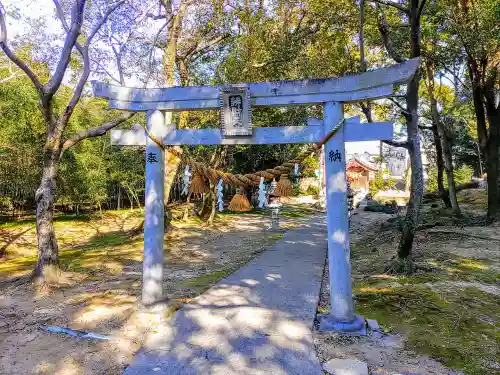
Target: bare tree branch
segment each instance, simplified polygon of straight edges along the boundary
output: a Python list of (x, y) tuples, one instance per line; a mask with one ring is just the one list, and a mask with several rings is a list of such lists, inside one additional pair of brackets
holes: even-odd
[(62, 8), (58, 0), (53, 0), (56, 10), (56, 14), (60, 21), (65, 32), (67, 33), (70, 31), (70, 27), (65, 18), (65, 16)]
[(26, 63), (17, 56), (10, 48), (7, 44), (7, 30), (4, 7), (0, 1), (0, 47), (9, 59), (15, 64), (28, 76), (35, 86), (39, 91), (43, 91), (43, 86), (37, 76)]
[(54, 74), (45, 86), (45, 92), (49, 97), (53, 96), (60, 86), (69, 64), (70, 63), (72, 50), (76, 43), (77, 39), (81, 32), (81, 28), (83, 23), (83, 16), (86, 0), (76, 0), (72, 8), (71, 23), (69, 31), (66, 36), (63, 48)]
[[(58, 0), (53, 0), (54, 5), (55, 5), (57, 17), (60, 19), (62, 26), (65, 32), (68, 33), (70, 32), (70, 27), (65, 18), (63, 10)], [(75, 43), (75, 47), (82, 56), (83, 58), (84, 51), (83, 53), (83, 48), (77, 40)]]
[(380, 4), (390, 6), (391, 6), (405, 13), (405, 14), (409, 14), (410, 11), (409, 8), (405, 7), (398, 3), (394, 3), (394, 2), (386, 0), (370, 0)]
[(108, 130), (112, 129), (126, 121), (132, 118), (136, 114), (133, 112), (124, 112), (117, 117), (97, 127), (82, 131), (75, 134), (70, 137), (63, 143), (61, 152), (60, 157), (64, 152), (64, 151), (75, 145), (85, 139), (104, 135)]
[(230, 33), (225, 33), (207, 41), (203, 41), (199, 44), (195, 43), (187, 49), (187, 51), (181, 54), (180, 58), (185, 60), (192, 56), (199, 54), (203, 54), (205, 52), (218, 44), (224, 40), (230, 37)]
[(108, 8), (99, 21), (94, 27), (91, 31), (87, 38), (85, 45), (87, 47), (89, 46), (97, 32), (99, 31), (102, 26), (108, 19), (111, 14), (119, 7), (125, 3), (125, 0), (121, 0), (116, 3)]
[(172, 16), (170, 19), (166, 21), (162, 27), (160, 28), (156, 34), (154, 39), (149, 53), (148, 64), (150, 71), (152, 71), (152, 61), (153, 53), (156, 46), (157, 48), (157, 42), (160, 35), (163, 30), (168, 26), (172, 19)]
[[(465, 87), (470, 93), (471, 89), (455, 72), (447, 67), (443, 65), (443, 69), (450, 74), (456, 79), (460, 82), (460, 84), (464, 87)], [(446, 78), (452, 83), (454, 84), (455, 83), (448, 78), (449, 77), (443, 76)]]
[[(123, 71), (123, 67), (121, 61), (123, 50), (123, 46), (120, 40), (115, 37), (112, 32), (109, 24), (107, 24), (107, 28), (106, 34), (108, 42), (112, 49), (115, 59), (116, 67), (118, 71), (119, 80), (113, 79), (116, 81), (118, 81), (121, 86), (125, 86), (125, 76)], [(115, 42), (119, 45), (119, 49), (115, 46)], [(108, 75), (110, 74), (105, 70)], [(130, 38), (130, 32), (129, 35)]]
[(388, 53), (390, 57), (396, 61), (397, 63), (401, 63), (407, 60), (401, 56), (397, 53), (395, 48), (392, 43), (389, 36), (389, 29), (386, 18), (382, 10), (378, 18), (378, 27), (384, 46)]
[(167, 19), (165, 18), (167, 18), (165, 14), (163, 14), (157, 15), (151, 12), (147, 12), (144, 16), (153, 20)]
[(418, 8), (417, 14), (417, 18), (420, 18), (424, 7), (426, 2), (426, 0), (421, 0), (421, 1)]
[(389, 97), (388, 99), (394, 104), (406, 115), (410, 115), (411, 113), (404, 107), (398, 102), (392, 98)]
[(120, 85), (123, 85), (123, 83), (109, 72), (106, 67), (101, 64), (101, 61), (91, 58), (92, 63), (96, 64), (109, 78), (115, 82)]
[(388, 145), (395, 147), (399, 147), (408, 149), (409, 147), (409, 145), (407, 141), (402, 141), (404, 142), (399, 141), (387, 140), (383, 140), (382, 142)]
[(80, 99), (82, 93), (90, 74), (90, 66), (89, 49), (91, 41), (98, 31), (107, 20), (113, 11), (117, 9), (121, 5), (125, 3), (125, 0), (122, 0), (108, 8), (101, 19), (97, 23), (92, 30), (88, 37), (86, 42), (83, 47), (83, 71), (77, 84), (75, 88), (71, 99), (69, 103), (65, 109), (64, 113), (60, 120), (61, 124), (65, 125), (69, 119), (76, 105)]

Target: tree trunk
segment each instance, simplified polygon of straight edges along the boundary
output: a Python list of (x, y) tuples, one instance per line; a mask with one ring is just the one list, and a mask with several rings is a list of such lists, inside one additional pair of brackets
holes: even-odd
[[(487, 216), (490, 221), (497, 220), (500, 207), (499, 201), (500, 195), (498, 179), (499, 173), (499, 157), (500, 117), (500, 108), (496, 106), (497, 101), (493, 89), (487, 86), (483, 88), (483, 83), (482, 75), (486, 74), (477, 68), (477, 63), (473, 58), (469, 57), (467, 62), (468, 64), (469, 78), (471, 82), (474, 107), (480, 148), (485, 158), (487, 171), (488, 193), (488, 205)], [(489, 128), (487, 126), (486, 118), (488, 118)], [(493, 79), (492, 75), (489, 79)]]
[(216, 186), (213, 182), (209, 181), (210, 186), (209, 193), (205, 194), (203, 198), (204, 198), (203, 203), (203, 207), (200, 214), (201, 219), (207, 223), (207, 224), (212, 225), (216, 214), (216, 194), (215, 190)]
[[(407, 85), (407, 90), (406, 99), (408, 112), (405, 116), (407, 125), (408, 141), (408, 147), (412, 169), (411, 170), (411, 186), (410, 197), (404, 222), (398, 249), (398, 255), (399, 259), (405, 260), (410, 257), (414, 238), (414, 233), (419, 221), (420, 211), (423, 194), (423, 171), (421, 155), (420, 138), (418, 124), (418, 106), (419, 94), (420, 72), (418, 71)], [(419, 4), (419, 0), (410, 0), (410, 7), (411, 51), (411, 58), (420, 57), (421, 52), (420, 47), (420, 20), (418, 12)]]
[[(211, 181), (209, 181), (210, 186), (209, 193), (204, 195), (203, 207), (202, 211), (200, 215), (202, 219), (211, 225), (215, 216), (217, 207), (217, 203), (216, 184)], [(209, 163), (215, 169), (219, 168), (227, 154), (227, 148), (220, 146), (212, 153)]]
[(487, 214), (490, 221), (498, 220), (500, 202), (499, 179), (499, 169), (500, 163), (499, 156), (500, 118), (500, 114), (489, 114), (488, 118), (489, 120), (489, 135), (487, 145), (486, 161), (487, 167), (488, 198), (488, 209)]
[[(165, 153), (165, 168), (164, 191), (164, 201), (165, 207), (169, 203), (170, 197), (171, 189), (175, 181), (175, 178), (177, 174), (178, 168), (181, 164), (181, 160), (171, 153), (166, 150)], [(177, 151), (182, 152), (181, 148), (177, 146)]]
[(437, 179), (438, 189), (440, 196), (444, 203), (446, 208), (451, 208), (451, 204), (448, 192), (444, 186), (444, 169), (443, 152), (442, 147), (439, 136), (437, 126), (433, 124), (432, 128), (436, 150)]
[(131, 193), (133, 197), (136, 201), (138, 208), (140, 209), (142, 208), (139, 197), (138, 196), (132, 189), (131, 192)]
[(122, 186), (118, 185), (117, 203), (117, 210), (120, 210), (121, 209), (121, 205), (122, 195), (121, 187)]
[(454, 177), (454, 170), (452, 158), (451, 142), (450, 141), (445, 128), (440, 120), (438, 127), (438, 131), (440, 132), (440, 140), (442, 145), (443, 151), (443, 155), (445, 168), (447, 176), (448, 186), (448, 198), (451, 204), (453, 214), (456, 216), (461, 216), (461, 212), (457, 198), (456, 184)]
[(187, 196), (186, 203), (186, 205), (184, 209), (182, 221), (186, 221), (188, 220), (190, 216), (190, 212), (191, 206), (190, 201), (192, 193), (190, 191)]
[(59, 264), (58, 247), (53, 223), (54, 217), (55, 191), (56, 187), (57, 165), (59, 159), (58, 142), (48, 135), (44, 151), (43, 160), (43, 169), (41, 182), (35, 194), (36, 208), (36, 227), (38, 247), (38, 259), (34, 274), (36, 278), (45, 281), (49, 275), (57, 269)]
[(461, 211), (458, 202), (456, 193), (456, 186), (454, 176), (454, 170), (452, 156), (451, 142), (448, 136), (446, 129), (439, 113), (437, 101), (434, 94), (435, 90), (434, 79), (434, 71), (431, 65), (431, 62), (427, 62), (427, 84), (430, 101), (432, 118), (433, 118), (433, 132), (435, 127), (437, 129), (438, 139), (435, 139), (436, 143), (436, 150), (441, 149), (442, 161), (447, 174), (448, 188), (448, 193), (446, 198), (444, 187), (442, 181), (442, 176), (439, 176), (440, 172), (440, 165), (441, 161), (438, 158), (438, 182), (439, 190), (445, 203), (449, 202), (448, 208), (451, 206), (453, 214), (457, 216), (461, 216)]
[(468, 66), (469, 78), (471, 82), (472, 94), (473, 101), (476, 119), (477, 131), (479, 142), (480, 147), (483, 154), (487, 159), (487, 146), (488, 134), (486, 120), (486, 115), (482, 97), (481, 79), (480, 74), (478, 71), (476, 62), (469, 57), (468, 62)]
[[(414, 238), (414, 233), (419, 221), (421, 203), (423, 196), (423, 171), (421, 155), (420, 142), (417, 123), (418, 119), (416, 113), (412, 111), (412, 116), (413, 120), (408, 123), (408, 141), (411, 166), (411, 181), (410, 198), (408, 203), (406, 216), (403, 224), (402, 233), (399, 244), (398, 251), (398, 258), (405, 259), (411, 256), (411, 252)], [(419, 79), (418, 74), (411, 81), (417, 81), (416, 88), (411, 82), (409, 86), (413, 86), (418, 90), (418, 83)], [(418, 97), (418, 91), (413, 94)], [(407, 94), (410, 96), (412, 90)]]
[[(187, 9), (187, 2), (181, 0), (179, 7), (176, 13), (171, 9), (166, 9), (166, 19), (172, 18), (168, 30), (166, 46), (163, 51), (163, 65), (165, 76), (165, 82), (167, 87), (173, 87), (175, 82), (175, 77), (174, 73), (175, 69), (178, 43), (182, 28), (182, 24), (185, 13)], [(171, 153), (166, 152), (164, 166), (165, 173), (164, 182), (164, 205), (167, 206), (170, 199), (171, 188), (174, 182), (176, 174), (181, 161)], [(165, 112), (165, 123), (172, 126), (172, 112)], [(165, 209), (165, 219), (171, 216), (171, 212)], [(164, 220), (165, 224), (169, 224), (168, 220)], [(182, 149), (177, 146), (178, 152)]]

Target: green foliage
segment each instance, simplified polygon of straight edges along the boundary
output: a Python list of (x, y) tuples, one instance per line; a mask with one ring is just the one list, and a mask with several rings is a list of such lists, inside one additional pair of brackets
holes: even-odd
[(305, 195), (309, 195), (318, 196), (319, 194), (319, 187), (314, 185), (309, 185), (306, 190), (305, 193)]
[(411, 178), (410, 174), (411, 170), (410, 167), (407, 167), (404, 172), (403, 174), (403, 178), (402, 178), (404, 186), (408, 186), (410, 181), (408, 180)]
[[(469, 166), (463, 165), (460, 167), (454, 169), (454, 179), (456, 185), (460, 184), (464, 184), (470, 182), (473, 175), (473, 169)], [(429, 169), (426, 190), (430, 192), (436, 191), (438, 190), (437, 171), (437, 167), (433, 167)], [(444, 173), (443, 180), (443, 184), (446, 189), (448, 186), (448, 182), (447, 177), (445, 171)]]
[(299, 196), (303, 194), (303, 192), (301, 188), (299, 183), (293, 183), (292, 186), (293, 192), (293, 196)]
[(38, 109), (38, 97), (30, 82), (26, 77), (0, 84), (0, 196), (7, 206), (31, 204), (34, 200), (34, 193), (40, 180), (41, 172), (39, 166), (41, 162), (41, 153), (43, 146), (44, 126), (42, 117)]
[[(374, 179), (370, 181), (369, 186), (369, 193), (373, 196), (379, 191), (383, 191), (397, 188), (396, 187), (396, 180), (390, 173), (388, 169), (386, 169), (383, 171), (380, 170), (375, 173)], [(383, 178), (385, 174), (386, 178)]]
[(302, 177), (316, 177), (315, 170), (319, 169), (320, 165), (318, 155), (311, 155), (306, 158), (303, 161), (300, 166), (300, 173)]
[[(41, 178), (42, 149), (44, 144), (45, 126), (38, 105), (38, 96), (27, 78), (21, 77), (0, 85), (0, 176), (0, 210), (10, 210), (14, 207), (33, 207), (35, 193)], [(57, 204), (70, 208), (79, 205), (90, 207), (99, 207), (111, 197), (118, 186), (122, 186), (131, 201), (144, 189), (144, 166), (142, 152), (129, 148), (121, 150), (109, 146), (109, 139), (103, 137), (86, 140), (65, 152), (59, 166), (57, 182)], [(107, 105), (103, 100), (84, 98), (76, 108), (67, 130), (68, 134), (97, 126), (115, 114), (105, 110)], [(67, 89), (59, 96), (57, 102), (65, 102), (68, 98)]]
[[(438, 186), (437, 169), (434, 165), (433, 167), (429, 169), (428, 173), (428, 177), (427, 181), (426, 190), (430, 192), (438, 190)], [(446, 181), (443, 182), (447, 183)]]
[(473, 174), (473, 171), (471, 167), (466, 165), (462, 165), (460, 168), (456, 168), (454, 171), (454, 175), (455, 183), (458, 184), (462, 184), (470, 182)]

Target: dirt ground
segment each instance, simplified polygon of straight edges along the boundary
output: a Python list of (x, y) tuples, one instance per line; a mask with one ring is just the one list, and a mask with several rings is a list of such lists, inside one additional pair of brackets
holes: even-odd
[[(0, 260), (0, 374), (43, 374), (76, 375), (120, 374), (150, 332), (154, 333), (159, 322), (154, 320), (154, 316), (138, 310), (137, 298), (140, 294), (143, 237), (128, 237), (127, 232), (141, 222), (142, 212), (117, 211), (105, 213), (102, 218), (60, 218), (55, 224), (60, 246), (62, 267), (65, 271), (58, 287), (47, 294), (38, 294), (32, 284), (13, 285), (8, 281), (18, 276), (26, 275), (32, 268), (35, 261), (36, 241), (33, 221), (9, 223), (0, 226), (0, 247), (6, 252)], [(165, 243), (165, 292), (174, 301), (171, 313), (184, 302), (199, 294), (270, 246), (284, 234), (265, 231), (269, 223), (268, 217), (256, 214), (227, 214), (220, 217), (211, 228), (203, 227), (200, 221), (174, 222), (176, 229), (169, 233)], [(95, 341), (48, 333), (42, 329), (49, 325), (94, 332), (113, 336), (113, 341)], [(301, 217), (307, 215), (307, 210), (290, 209), (282, 217), (282, 227), (288, 228), (300, 225)]]
[[(317, 354), (322, 363), (332, 358), (356, 358), (367, 362), (372, 373), (385, 375), (402, 374), (500, 374), (500, 251), (500, 225), (484, 226), (484, 192), (467, 191), (459, 196), (465, 216), (454, 220), (449, 211), (442, 208), (439, 202), (429, 203), (423, 207), (422, 228), (417, 231), (413, 253), (415, 269), (411, 275), (387, 273), (387, 265), (393, 261), (398, 239), (398, 219), (389, 215), (361, 211), (351, 219), (351, 254), (356, 310), (361, 316), (378, 320), (382, 330), (364, 338), (314, 333)], [(37, 293), (31, 284), (13, 285), (7, 281), (28, 273), (34, 266), (36, 246), (33, 221), (9, 223), (0, 226), (0, 248), (4, 254), (0, 260), (0, 374), (59, 374), (64, 375), (119, 374), (159, 323), (154, 317), (137, 309), (140, 284), (143, 238), (128, 236), (129, 230), (139, 224), (142, 213), (122, 211), (104, 214), (102, 218), (61, 218), (56, 223), (64, 275), (58, 288), (48, 295)], [(273, 244), (283, 234), (264, 231), (269, 219), (256, 214), (222, 215), (212, 228), (204, 228), (199, 221), (175, 222), (176, 229), (166, 239), (165, 290), (172, 300), (180, 305), (199, 294)], [(45, 332), (42, 328), (48, 324), (111, 335), (112, 341), (93, 341)], [(293, 208), (283, 215), (283, 227), (298, 226), (308, 210)], [(325, 273), (318, 312), (327, 312), (329, 307), (327, 273)]]
[[(500, 225), (484, 226), (480, 215), (484, 215), (484, 191), (467, 191), (460, 194), (464, 218), (453, 219), (448, 210), (442, 208), (440, 202), (431, 202), (423, 206), (422, 229), (416, 233), (413, 254), (415, 269), (411, 275), (387, 273), (387, 266), (392, 262), (397, 248), (398, 232), (396, 215), (360, 211), (351, 218), (351, 256), (356, 312), (367, 318), (376, 319), (381, 327), (381, 332), (373, 332), (367, 337), (349, 337), (328, 333), (313, 332), (318, 357), (322, 363), (334, 358), (358, 359), (366, 362), (373, 374), (387, 375), (400, 374), (500, 374)], [(324, 275), (318, 312), (323, 313), (329, 311), (328, 269)]]

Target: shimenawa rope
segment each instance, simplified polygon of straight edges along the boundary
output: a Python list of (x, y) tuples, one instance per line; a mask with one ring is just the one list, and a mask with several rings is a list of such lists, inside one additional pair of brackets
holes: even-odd
[(341, 127), (345, 119), (344, 118), (319, 142), (312, 145), (305, 151), (299, 154), (296, 158), (282, 164), (271, 169), (264, 170), (245, 175), (229, 173), (212, 168), (203, 163), (198, 162), (172, 147), (165, 146), (158, 138), (153, 135), (144, 127), (147, 136), (157, 144), (161, 148), (166, 151), (171, 153), (177, 157), (185, 164), (191, 166), (193, 172), (204, 176), (215, 183), (220, 179), (225, 183), (240, 186), (258, 185), (260, 181), (260, 177), (264, 177), (265, 180), (271, 180), (279, 176), (284, 173), (287, 173), (294, 168), (295, 164), (300, 164), (310, 155), (318, 151)]

